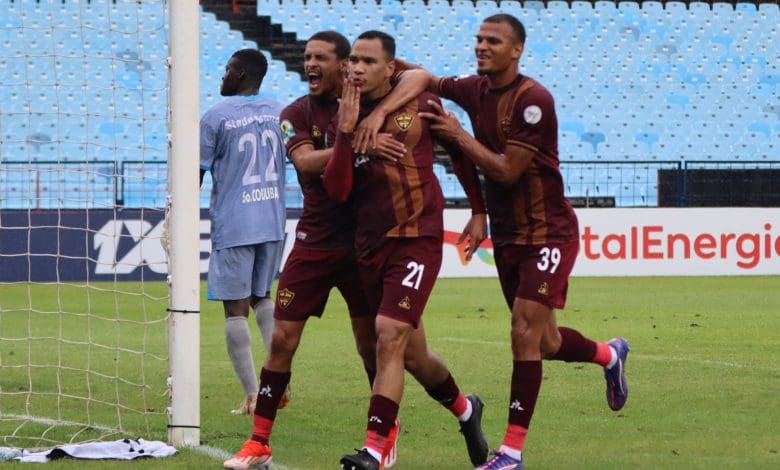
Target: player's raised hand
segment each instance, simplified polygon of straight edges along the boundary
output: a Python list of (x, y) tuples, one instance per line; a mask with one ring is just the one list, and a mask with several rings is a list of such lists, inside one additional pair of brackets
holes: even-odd
[(396, 140), (390, 133), (381, 133), (377, 135), (377, 143), (376, 147), (367, 149), (366, 153), (369, 155), (381, 158), (389, 161), (396, 162), (403, 158), (406, 152), (406, 148), (403, 143)]
[(379, 145), (379, 132), (386, 117), (375, 109), (366, 117), (361, 121), (356, 130), (354, 140), (354, 148), (357, 153), (369, 153)]
[(465, 249), (466, 256), (465, 258), (467, 262), (470, 261), (481, 243), (487, 238), (487, 219), (486, 214), (482, 213), (480, 214), (473, 214), (456, 242), (456, 245), (460, 245), (465, 239), (468, 239), (469, 246)]
[(341, 97), (339, 100), (338, 116), (339, 120), (339, 131), (342, 133), (349, 133), (354, 132), (358, 117), (360, 106), (360, 87), (355, 85), (349, 78), (345, 78)]
[(432, 100), (427, 101), (433, 110), (433, 112), (422, 112), (418, 113), (420, 117), (429, 120), (430, 129), (436, 137), (445, 140), (455, 142), (460, 133), (465, 132), (456, 116), (451, 112), (447, 112), (441, 104)]

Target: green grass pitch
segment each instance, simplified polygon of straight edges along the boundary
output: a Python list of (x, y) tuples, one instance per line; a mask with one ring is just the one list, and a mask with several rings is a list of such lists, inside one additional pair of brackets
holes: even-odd
[[(526, 466), (531, 469), (718, 468), (780, 468), (780, 277), (672, 277), (668, 278), (573, 278), (566, 310), (557, 313), (559, 324), (577, 328), (590, 338), (605, 340), (619, 334), (628, 338), (631, 348), (627, 365), (630, 395), (625, 408), (615, 414), (605, 403), (602, 371), (595, 365), (545, 362), (543, 384), (525, 451)], [(272, 439), (276, 469), (336, 469), (341, 455), (362, 444), (369, 389), (354, 347), (343, 303), (335, 291), (323, 319), (309, 321), (293, 368), (291, 405), (279, 413)], [(497, 279), (445, 279), (439, 280), (424, 317), (430, 346), (445, 360), (463, 391), (479, 393), (486, 403), (483, 425), (491, 447), (498, 447), (505, 428), (511, 359), (509, 347), (509, 315), (501, 299)], [(95, 319), (88, 330), (60, 323), (70, 318), (44, 313), (31, 315), (18, 312), (32, 297), (39, 310), (54, 309), (57, 301), (76, 312), (88, 302), (92, 308), (109, 312), (135, 310), (153, 320), (164, 314), (166, 302), (152, 299), (165, 293), (163, 283), (147, 284), (144, 289), (152, 298), (131, 295), (117, 302), (115, 297), (96, 291), (85, 301), (85, 288), (0, 285), (0, 338), (40, 331), (70, 331), (103, 344), (116, 344), (147, 335), (151, 354), (165, 354), (165, 323), (140, 324)], [(201, 326), (201, 436), (203, 444), (224, 453), (236, 451), (251, 430), (251, 418), (229, 415), (243, 395), (225, 352), (221, 303), (204, 301)], [(400, 412), (403, 427), (396, 469), (468, 469), (470, 465), (455, 418), (431, 400), (409, 375)], [(46, 464), (50, 468), (221, 468), (219, 458), (187, 449), (166, 460), (133, 462), (66, 462)], [(26, 341), (1, 341), (0, 346), (0, 385), (5, 393), (22, 380), (11, 366), (29, 354), (50, 354), (39, 340), (32, 349)], [(151, 430), (129, 417), (125, 427), (148, 439), (165, 439), (165, 420), (155, 419)], [(133, 381), (142, 373), (149, 382), (165, 377), (164, 362), (150, 360), (145, 366), (128, 373)], [(96, 351), (91, 367), (108, 376), (124, 358)], [(1, 413), (18, 413), (18, 404), (2, 395), (0, 405)], [(257, 330), (253, 337), (256, 364), (260, 367), (264, 354)], [(97, 405), (93, 413), (104, 414), (107, 425), (113, 425), (117, 413)], [(151, 408), (165, 403), (164, 398), (150, 396)], [(9, 435), (8, 423), (0, 420), (0, 435)], [(53, 380), (52, 374), (40, 373), (36, 380)], [(36, 414), (45, 413), (46, 403), (37, 405)], [(82, 346), (66, 345), (77, 356)], [(67, 399), (59, 406), (67, 416)], [(78, 387), (76, 378), (66, 386)], [(22, 464), (2, 464), (13, 469)], [(130, 388), (126, 395), (139, 395)]]

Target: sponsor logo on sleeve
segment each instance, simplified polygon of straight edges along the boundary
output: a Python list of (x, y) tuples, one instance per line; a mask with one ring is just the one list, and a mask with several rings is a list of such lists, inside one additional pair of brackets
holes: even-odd
[(532, 105), (525, 108), (523, 112), (523, 117), (525, 121), (529, 124), (537, 124), (542, 118), (542, 112), (540, 108), (536, 105)]
[(285, 120), (281, 122), (280, 126), (283, 138), (284, 144), (288, 144), (290, 140), (296, 135), (295, 130), (293, 126), (289, 120)]

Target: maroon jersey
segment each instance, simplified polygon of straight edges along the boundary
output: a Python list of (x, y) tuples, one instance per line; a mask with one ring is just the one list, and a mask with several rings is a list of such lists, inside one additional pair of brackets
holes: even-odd
[[(311, 175), (298, 172), (298, 178), (304, 198), (303, 210), (297, 225), (296, 238), (298, 242), (306, 244), (309, 248), (332, 249), (352, 246), (354, 239), (354, 222), (349, 204), (339, 203), (328, 197), (323, 185), (321, 175)], [(284, 109), (280, 116), (282, 132), (288, 155), (296, 148), (307, 143), (312, 144), (316, 150), (328, 149), (327, 134), (328, 125), (337, 112), (338, 104), (336, 99), (317, 99), (306, 95), (299, 98)]]
[(534, 152), (533, 160), (517, 182), (509, 186), (502, 185), (486, 176), (486, 199), (491, 226), (491, 238), (495, 244), (540, 245), (553, 242), (566, 242), (578, 239), (578, 225), (576, 216), (568, 200), (564, 197), (563, 182), (559, 168), (557, 134), (557, 120), (552, 96), (547, 89), (531, 78), (518, 75), (514, 82), (500, 89), (490, 89), (487, 77), (475, 76), (442, 78), (438, 85), (440, 95), (455, 102), (468, 111), (477, 140), (495, 153), (503, 154), (509, 146), (523, 147)]
[[(407, 151), (403, 158), (397, 162), (360, 155), (356, 156), (352, 165), (345, 168), (352, 171), (351, 175), (332, 173), (332, 178), (328, 178), (330, 171), (326, 170), (325, 184), (338, 186), (351, 185), (351, 193), (357, 215), (357, 230), (355, 242), (359, 256), (364, 256), (380, 245), (385, 238), (409, 238), (431, 236), (439, 238), (443, 237), (443, 212), (444, 198), (437, 178), (433, 170), (434, 153), (433, 140), (426, 121), (417, 115), (421, 111), (433, 112), (428, 100), (439, 101), (434, 95), (426, 92), (407, 103), (386, 118), (380, 132), (389, 133), (405, 144)], [(351, 147), (348, 141), (335, 146), (334, 151), (350, 152), (342, 161), (352, 161)], [(368, 115), (375, 107), (378, 102), (361, 105), (359, 120)], [(331, 128), (331, 136), (335, 135), (336, 122)], [(340, 156), (335, 154), (328, 166), (336, 159)]]

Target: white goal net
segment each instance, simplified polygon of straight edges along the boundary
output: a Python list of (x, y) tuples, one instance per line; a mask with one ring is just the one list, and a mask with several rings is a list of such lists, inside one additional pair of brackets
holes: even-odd
[(165, 438), (169, 421), (169, 345), (170, 299), (167, 281), (168, 264), (160, 243), (165, 215), (169, 161), (169, 9), (180, 0), (165, 1), (89, 0), (0, 0), (0, 446), (35, 447), (121, 436)]

